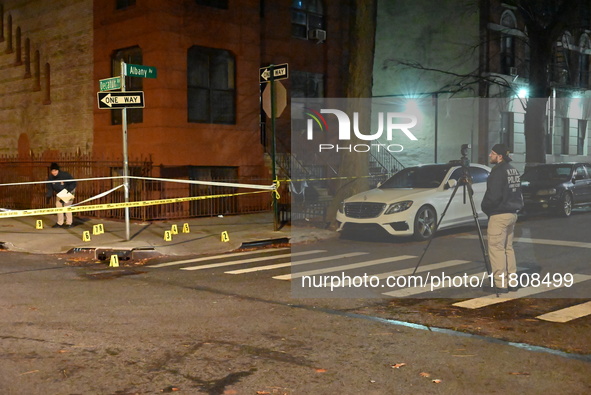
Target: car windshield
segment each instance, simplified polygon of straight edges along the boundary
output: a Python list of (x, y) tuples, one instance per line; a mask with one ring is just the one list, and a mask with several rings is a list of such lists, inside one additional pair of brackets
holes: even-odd
[(572, 166), (568, 165), (548, 165), (546, 166), (532, 166), (525, 169), (524, 173), (521, 177), (522, 181), (527, 181), (532, 182), (537, 181), (560, 180), (566, 180), (570, 178), (572, 170)]
[(424, 166), (406, 168), (400, 171), (387, 180), (379, 187), (380, 189), (393, 188), (435, 188), (439, 186), (450, 169), (450, 166), (436, 165), (428, 165)]

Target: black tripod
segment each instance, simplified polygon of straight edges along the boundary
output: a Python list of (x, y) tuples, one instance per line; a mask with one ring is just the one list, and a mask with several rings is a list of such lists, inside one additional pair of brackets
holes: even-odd
[[(464, 144), (461, 148), (462, 159), (460, 159), (462, 174), (458, 180), (444, 210), (441, 215), (432, 232), (432, 236), (429, 240), (412, 274), (415, 274), (432, 242), (434, 236), (459, 188), (461, 185), (463, 188), (463, 203), (466, 204), (466, 196), (468, 196), (475, 224), (477, 228), (480, 244), (484, 260), (485, 268), (490, 277), (492, 272), (489, 257), (478, 218), (478, 214), (474, 202), (473, 196), (472, 179), (469, 168), (469, 161), (467, 157), (467, 152), (470, 145)], [(498, 292), (493, 280), (493, 286), (498, 297)]]

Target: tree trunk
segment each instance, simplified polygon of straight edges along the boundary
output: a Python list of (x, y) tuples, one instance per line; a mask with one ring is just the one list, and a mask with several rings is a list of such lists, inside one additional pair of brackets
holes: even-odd
[[(353, 112), (359, 112), (359, 130), (368, 134), (371, 126), (371, 103), (373, 78), (373, 66), (375, 43), (375, 30), (377, 6), (377, 0), (354, 0), (353, 4), (351, 36), (349, 43), (349, 51), (350, 55), (348, 79), (346, 95), (350, 104), (347, 112), (352, 119)], [(366, 177), (368, 173), (368, 153), (342, 151), (339, 170), (339, 177), (348, 177), (338, 182), (334, 193), (334, 197), (327, 211), (327, 217), (331, 222), (333, 226), (337, 211), (345, 198), (368, 189), (368, 181)], [(346, 143), (353, 146), (361, 142), (352, 132), (352, 139)], [(358, 101), (354, 98), (363, 99)]]
[(553, 41), (548, 32), (541, 30), (530, 32), (530, 37), (533, 33), (536, 38), (530, 40), (531, 55), (529, 83), (530, 89), (524, 121), (525, 126), (526, 163), (546, 163), (546, 109), (551, 90), (549, 83), (551, 70), (549, 70), (550, 62), (552, 58), (552, 51)]

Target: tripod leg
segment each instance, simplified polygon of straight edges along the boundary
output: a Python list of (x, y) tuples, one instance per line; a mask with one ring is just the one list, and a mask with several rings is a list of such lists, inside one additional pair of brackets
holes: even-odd
[(437, 222), (435, 227), (433, 230), (433, 234), (431, 238), (429, 238), (427, 245), (424, 250), (417, 264), (414, 269), (412, 274), (414, 275), (415, 274), (423, 259), (433, 239), (433, 236), (439, 227), (458, 189), (460, 185), (460, 184), (459, 180), (458, 182), (455, 186), (453, 191), (440, 217), (438, 222)]
[(473, 190), (470, 184), (468, 184), (468, 193), (472, 211), (473, 216), (478, 232), (480, 243), (481, 248), (485, 264), (485, 268), (488, 274), (492, 274), (488, 252), (484, 240), (478, 217), (477, 209), (476, 209), (473, 197)]
[[(492, 268), (490, 263), (490, 259), (488, 253), (478, 218), (478, 214), (474, 203), (472, 186), (468, 183), (468, 193), (472, 211), (473, 216), (478, 233), (479, 237), (480, 244), (484, 260), (485, 268), (490, 277), (492, 273)], [(494, 289), (498, 297), (498, 291), (493, 278), (492, 283)]]

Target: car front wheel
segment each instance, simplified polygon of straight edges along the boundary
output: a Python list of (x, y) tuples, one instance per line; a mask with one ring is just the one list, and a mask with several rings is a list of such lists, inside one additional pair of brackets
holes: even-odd
[(560, 203), (558, 209), (558, 213), (559, 215), (564, 217), (568, 217), (571, 215), (572, 211), (573, 203), (573, 199), (571, 194), (567, 192), (564, 195), (560, 201)]
[(416, 240), (422, 241), (430, 239), (433, 236), (437, 222), (436, 213), (432, 207), (428, 206), (424, 206), (419, 209), (416, 215), (414, 223), (414, 236)]

